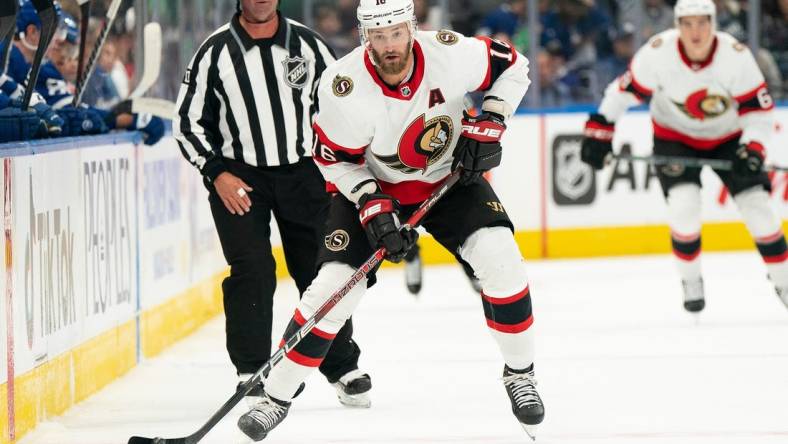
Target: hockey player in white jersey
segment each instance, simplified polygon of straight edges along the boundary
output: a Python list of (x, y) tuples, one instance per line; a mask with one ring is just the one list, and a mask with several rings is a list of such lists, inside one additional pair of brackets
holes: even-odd
[[(449, 31), (429, 32), (416, 31), (413, 0), (361, 0), (357, 9), (363, 45), (326, 69), (318, 93), (320, 110), (314, 124), (315, 134), (314, 158), (334, 193), (325, 232), (326, 243), (318, 258), (319, 273), (305, 293), (284, 335), (289, 338), (378, 247), (385, 246), (388, 260), (399, 262), (417, 240), (416, 231), (398, 229), (400, 219), (408, 217), (454, 169), (462, 166), (462, 181), (425, 216), (424, 227), (437, 241), (469, 262), (482, 285), (482, 304), (489, 328), (504, 357), (503, 382), (515, 416), (530, 434), (545, 414), (534, 380), (533, 317), (524, 262), (513, 236), (513, 227), (498, 197), (481, 174), (501, 163), (501, 139), (508, 118), (521, 101), (529, 85), (527, 59), (507, 45), (487, 38), (468, 38)], [(375, 278), (372, 274), (357, 285), (271, 371), (265, 382), (265, 399), (240, 418), (238, 425), (253, 440), (261, 440), (286, 417), (292, 397), (303, 380), (318, 366), (340, 326), (348, 319)], [(479, 90), (486, 94), (481, 114), (474, 117), (463, 113), (465, 93)], [(469, 408), (480, 408), (472, 399), (469, 393)]]
[[(728, 34), (716, 30), (716, 9), (712, 0), (679, 0), (675, 6), (675, 28), (656, 35), (636, 53), (628, 71), (608, 86), (597, 113), (591, 115), (586, 124), (581, 156), (587, 163), (600, 170), (611, 156), (615, 123), (629, 106), (648, 101), (653, 122), (655, 155), (732, 160), (732, 170), (715, 170), (732, 195), (767, 267), (769, 276), (782, 302), (788, 305), (788, 254), (780, 220), (769, 205), (770, 180), (762, 169), (766, 153), (766, 147), (774, 127), (772, 112), (774, 105), (761, 72), (748, 48)], [(690, 312), (699, 312), (706, 306), (700, 265), (701, 229), (700, 169), (671, 163), (656, 169), (667, 202), (673, 249), (684, 290), (684, 308)]]

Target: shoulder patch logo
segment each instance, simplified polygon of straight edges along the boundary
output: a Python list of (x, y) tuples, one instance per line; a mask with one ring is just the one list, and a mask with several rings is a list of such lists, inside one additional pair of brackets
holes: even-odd
[(332, 85), (334, 94), (338, 97), (343, 97), (347, 96), (352, 93), (354, 86), (353, 80), (348, 77), (337, 75), (333, 81)]
[(448, 30), (441, 30), (437, 33), (436, 37), (439, 42), (445, 45), (450, 46), (456, 44), (459, 40), (458, 35)]
[(743, 52), (746, 48), (746, 47), (743, 43), (739, 42), (736, 42), (733, 46), (734, 50), (738, 52)]
[(287, 57), (282, 62), (285, 75), (284, 79), (286, 84), (292, 88), (297, 89), (303, 89), (307, 82), (309, 75), (307, 61), (301, 57)]
[(191, 69), (187, 69), (184, 76), (183, 81), (182, 83), (187, 85), (191, 83)]
[(651, 41), (650, 46), (653, 48), (658, 48), (662, 45), (663, 41), (662, 38), (656, 37), (658, 38), (655, 38)]
[(327, 249), (334, 252), (338, 252), (346, 249), (349, 244), (349, 234), (344, 230), (338, 229), (340, 230), (336, 230), (329, 235), (325, 237), (325, 245)]

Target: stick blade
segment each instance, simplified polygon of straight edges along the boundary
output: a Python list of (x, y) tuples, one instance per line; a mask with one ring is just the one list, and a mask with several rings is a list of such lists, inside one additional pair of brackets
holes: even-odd
[(186, 440), (186, 438), (165, 439), (163, 438), (149, 438), (134, 436), (129, 439), (128, 444), (192, 444)]
[(156, 82), (160, 74), (162, 55), (162, 33), (160, 24), (156, 22), (152, 22), (145, 25), (143, 43), (144, 53), (144, 60), (143, 73), (138, 85), (129, 97), (133, 99), (144, 95)]

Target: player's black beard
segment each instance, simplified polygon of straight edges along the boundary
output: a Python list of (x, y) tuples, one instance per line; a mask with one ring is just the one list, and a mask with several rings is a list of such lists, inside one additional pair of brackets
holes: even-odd
[[(409, 44), (407, 50), (403, 53), (390, 52), (386, 53), (381, 56), (378, 52), (371, 48), (370, 51), (377, 67), (386, 75), (394, 75), (402, 73), (405, 69), (407, 67), (408, 57), (412, 49), (412, 44)], [(395, 64), (387, 63), (384, 57), (387, 55), (400, 55), (400, 60)]]

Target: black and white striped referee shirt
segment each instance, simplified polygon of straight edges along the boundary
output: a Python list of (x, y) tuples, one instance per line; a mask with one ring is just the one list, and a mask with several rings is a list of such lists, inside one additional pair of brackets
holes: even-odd
[(184, 156), (211, 180), (227, 170), (222, 158), (234, 159), (253, 166), (270, 167), (296, 163), (303, 157), (310, 157), (313, 138), (312, 119), (317, 110), (317, 84), (326, 66), (335, 60), (332, 51), (317, 34), (299, 23), (285, 18), (281, 14), (278, 32), (272, 38), (255, 40), (241, 27), (238, 14), (226, 25), (220, 28), (201, 45), (186, 71), (177, 101), (173, 132)]

